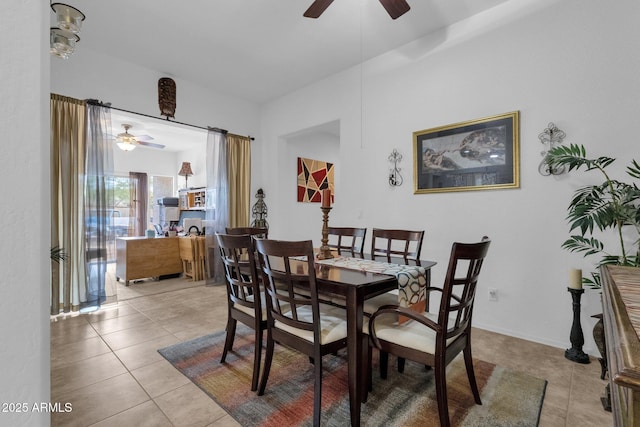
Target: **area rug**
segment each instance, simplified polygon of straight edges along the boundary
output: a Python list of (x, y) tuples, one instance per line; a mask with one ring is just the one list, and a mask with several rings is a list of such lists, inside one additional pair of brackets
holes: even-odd
[[(243, 426), (306, 426), (312, 424), (313, 400), (313, 369), (307, 357), (276, 344), (271, 374), (263, 397), (250, 391), (253, 350), (253, 331), (239, 324), (233, 351), (228, 354), (226, 364), (219, 363), (225, 335), (223, 331), (158, 350), (169, 362), (205, 392)], [(547, 381), (478, 360), (473, 361), (483, 405), (476, 405), (469, 386), (462, 358), (458, 357), (447, 368), (447, 378), (450, 421), (453, 426), (470, 427), (503, 426), (516, 427), (538, 426)], [(389, 375), (386, 380), (380, 379), (376, 369), (373, 376), (373, 391), (369, 393), (368, 401), (362, 405), (362, 426), (439, 426), (433, 371), (408, 361), (404, 373), (400, 374), (392, 365), (394, 358), (390, 357)], [(322, 426), (349, 426), (349, 406), (347, 379), (346, 353), (342, 351), (335, 355), (328, 355), (323, 358)], [(374, 370), (378, 361), (374, 359)]]

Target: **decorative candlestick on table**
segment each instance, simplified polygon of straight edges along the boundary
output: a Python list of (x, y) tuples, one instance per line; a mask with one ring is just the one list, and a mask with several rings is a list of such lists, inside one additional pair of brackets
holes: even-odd
[(334, 257), (328, 244), (328, 225), (329, 213), (332, 209), (331, 204), (331, 193), (330, 189), (323, 189), (322, 192), (322, 202), (321, 209), (323, 213), (323, 220), (322, 235), (320, 251), (317, 257), (319, 259), (330, 259)]
[(581, 306), (580, 302), (581, 296), (584, 292), (582, 285), (582, 271), (577, 269), (572, 269), (570, 273), (570, 285), (568, 289), (572, 296), (573, 316), (573, 321), (570, 336), (572, 347), (565, 351), (565, 358), (578, 363), (585, 364), (590, 363), (589, 356), (583, 352), (582, 347), (584, 344), (584, 338), (580, 320), (580, 314)]

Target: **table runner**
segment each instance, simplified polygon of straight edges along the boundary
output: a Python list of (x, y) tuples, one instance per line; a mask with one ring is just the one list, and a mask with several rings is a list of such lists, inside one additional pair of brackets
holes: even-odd
[(398, 305), (411, 308), (419, 312), (423, 312), (426, 308), (425, 304), (426, 298), (426, 271), (424, 267), (403, 265), (358, 258), (338, 256), (340, 257), (314, 261), (319, 264), (325, 264), (345, 268), (396, 276), (398, 283)]

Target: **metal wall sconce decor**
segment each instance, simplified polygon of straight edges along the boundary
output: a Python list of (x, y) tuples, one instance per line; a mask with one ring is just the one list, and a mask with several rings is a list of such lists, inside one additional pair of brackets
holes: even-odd
[(401, 168), (398, 167), (398, 163), (402, 160), (402, 156), (395, 148), (391, 153), (388, 158), (388, 160), (392, 165), (388, 179), (389, 185), (392, 187), (401, 186), (403, 182), (403, 178), (401, 174), (400, 175)]
[(549, 151), (558, 145), (561, 144), (566, 135), (565, 132), (557, 128), (555, 124), (551, 122), (543, 132), (538, 135), (538, 137), (543, 145), (548, 145), (548, 150), (541, 152), (543, 159), (540, 163), (538, 169), (539, 173), (544, 176), (555, 175), (559, 175), (565, 172), (566, 169), (564, 165), (551, 167), (548, 163), (547, 157)]

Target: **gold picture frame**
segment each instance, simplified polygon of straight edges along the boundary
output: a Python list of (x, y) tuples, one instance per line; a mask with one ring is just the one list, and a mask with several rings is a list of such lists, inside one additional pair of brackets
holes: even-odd
[(414, 194), (513, 188), (519, 188), (519, 111), (413, 132), (414, 155)]

